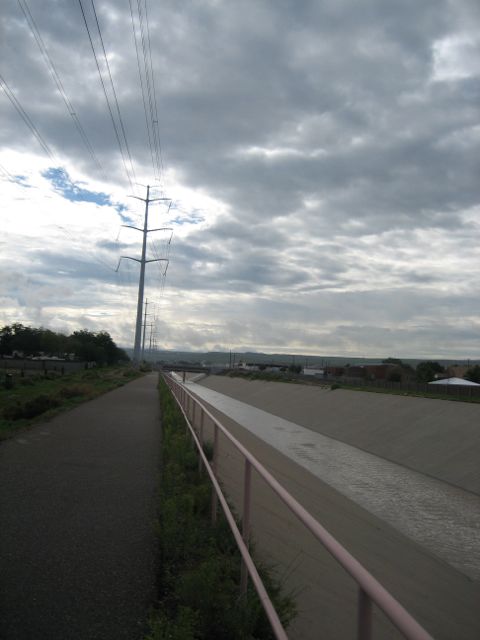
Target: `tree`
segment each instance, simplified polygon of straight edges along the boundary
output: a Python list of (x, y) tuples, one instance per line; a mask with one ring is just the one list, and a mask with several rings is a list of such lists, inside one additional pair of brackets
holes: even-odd
[(476, 366), (469, 368), (464, 377), (471, 382), (480, 383), (480, 365), (474, 365)]
[(124, 350), (118, 348), (108, 332), (103, 331), (96, 333), (84, 329), (73, 333), (70, 337), (70, 350), (80, 359), (88, 361), (93, 361), (101, 365), (107, 364), (110, 365), (119, 362), (124, 362), (130, 360)]
[(400, 366), (403, 366), (403, 363), (401, 359), (390, 357), (389, 357), (381, 361), (384, 364), (392, 364)]
[(419, 363), (416, 368), (416, 377), (418, 382), (425, 383), (432, 382), (435, 378), (437, 373), (444, 373), (444, 367), (437, 362), (433, 361), (425, 361)]
[(13, 340), (14, 336), (12, 327), (6, 324), (0, 331), (0, 355), (11, 355), (13, 348)]
[(40, 328), (40, 339), (41, 351), (45, 354), (51, 356), (64, 357), (68, 350), (68, 340), (67, 336), (61, 333), (58, 333), (48, 329)]
[(15, 351), (22, 352), (25, 357), (38, 356), (41, 352), (47, 356), (57, 356), (62, 357), (72, 352), (76, 358), (88, 361), (94, 361), (100, 364), (114, 364), (118, 362), (128, 362), (129, 358), (125, 351), (117, 346), (108, 332), (102, 331), (97, 333), (86, 330), (75, 331), (69, 336), (43, 328), (27, 327), (19, 323), (3, 326), (0, 330), (0, 355), (12, 355)]
[(3, 327), (0, 333), (0, 352), (4, 355), (11, 355), (16, 351), (21, 352), (26, 356), (37, 356), (41, 351), (41, 334), (39, 329), (24, 326), (20, 323), (15, 323), (11, 325)]
[(401, 382), (402, 380), (402, 375), (400, 369), (396, 369), (391, 371), (387, 374), (387, 381), (392, 382)]

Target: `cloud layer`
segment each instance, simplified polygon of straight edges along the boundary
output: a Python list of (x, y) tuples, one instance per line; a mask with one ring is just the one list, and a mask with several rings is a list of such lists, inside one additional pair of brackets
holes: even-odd
[[(163, 165), (161, 194), (173, 198), (173, 207), (152, 206), (151, 225), (175, 229), (171, 248), (167, 231), (150, 235), (149, 258), (171, 256), (165, 287), (162, 262), (150, 265), (147, 294), (159, 348), (275, 350), (337, 355), (479, 358), (480, 165), (480, 10), (473, 0), (386, 3), (381, 1), (223, 2), (207, 0), (179, 4), (171, 1), (147, 5)], [(1, 98), (0, 160), (3, 196), (0, 277), (0, 322), (25, 321), (67, 330), (81, 326), (108, 330), (124, 346), (132, 342), (138, 268), (134, 261), (123, 261), (118, 274), (114, 270), (121, 255), (138, 256), (140, 234), (124, 227), (116, 241), (120, 224), (142, 225), (142, 203), (127, 198), (130, 189), (81, 14), (76, 4), (58, 6), (51, 0), (41, 10), (32, 2), (30, 10), (68, 96), (102, 167), (100, 172), (77, 132), (17, 3), (8, 2), (3, 15), (0, 72), (52, 151), (53, 159), (45, 154), (4, 94)], [(138, 182), (151, 183), (153, 173), (128, 1), (95, 3)], [(84, 2), (88, 24), (94, 25), (91, 5)]]

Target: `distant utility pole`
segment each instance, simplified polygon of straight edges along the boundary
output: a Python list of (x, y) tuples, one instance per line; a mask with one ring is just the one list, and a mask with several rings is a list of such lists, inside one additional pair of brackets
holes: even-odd
[(145, 344), (146, 335), (147, 327), (147, 316), (152, 314), (147, 314), (148, 304), (149, 304), (147, 299), (145, 299), (145, 305), (144, 303), (145, 308), (144, 315), (143, 330), (143, 334), (141, 352), (141, 357), (142, 361), (144, 360)]
[(142, 198), (137, 196), (129, 196), (145, 202), (145, 206), (144, 225), (143, 229), (130, 225), (121, 225), (124, 227), (131, 228), (143, 233), (142, 254), (140, 259), (128, 256), (121, 256), (117, 268), (117, 272), (122, 259), (129, 259), (140, 263), (140, 272), (138, 294), (137, 307), (136, 324), (133, 359), (134, 364), (139, 364), (141, 355), (142, 323), (142, 315), (144, 295), (145, 267), (147, 263), (163, 261), (168, 263), (168, 259), (146, 259), (147, 238), (147, 234), (154, 231), (160, 231), (171, 230), (166, 228), (162, 228), (148, 229), (148, 211), (150, 202), (163, 201), (169, 201), (171, 204), (171, 199), (166, 197), (158, 198), (150, 198), (150, 186), (146, 185), (147, 190), (146, 198)]

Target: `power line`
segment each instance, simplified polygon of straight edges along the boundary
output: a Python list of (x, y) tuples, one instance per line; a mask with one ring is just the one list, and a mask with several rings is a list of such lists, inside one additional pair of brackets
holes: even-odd
[(41, 135), (31, 119), (25, 111), (1, 74), (0, 77), (0, 85), (10, 101), (22, 119), (31, 131), (43, 149), (50, 158), (55, 161), (55, 157), (49, 146)]
[(147, 47), (145, 33), (145, 25), (140, 0), (137, 0), (137, 7), (139, 18), (141, 41), (146, 83), (147, 87), (148, 99), (151, 123), (153, 139), (155, 151), (155, 163), (154, 170), (158, 176), (159, 171), (158, 158), (158, 145), (155, 124), (155, 117), (153, 101), (152, 81), (151, 77), (152, 73), (148, 63)]
[(91, 0), (91, 3), (95, 18), (95, 20), (101, 44), (105, 62), (108, 73), (113, 94), (117, 113), (120, 124), (127, 153), (134, 182), (136, 182), (136, 178), (132, 159), (124, 125), (114, 84), (106, 51), (95, 6), (94, 0)]
[[(95, 61), (106, 102), (112, 124), (121, 155), (124, 169), (132, 191), (135, 191), (134, 185), (135, 177), (133, 181), (128, 169), (124, 151), (120, 136), (114, 116), (103, 77), (95, 48), (83, 5), (82, 0), (78, 0), (80, 7), (83, 19), (87, 32), (92, 51)], [(134, 174), (132, 171), (132, 175), (134, 178)]]
[(137, 40), (136, 29), (134, 20), (134, 16), (132, 4), (132, 0), (129, 0), (130, 13), (136, 54), (138, 70), (139, 74), (142, 96), (145, 119), (148, 140), (155, 180), (158, 180), (155, 169), (155, 161), (149, 122), (148, 118), (146, 102), (144, 82), (141, 68), (140, 59)]
[(147, 4), (146, 0), (136, 0), (136, 4), (139, 35), (143, 62), (143, 72), (140, 58), (139, 47), (132, 0), (129, 1), (132, 29), (137, 60), (137, 64), (140, 81), (147, 133), (154, 175), (157, 181), (162, 182), (162, 174), (164, 169), (158, 122), (159, 123), (155, 81), (154, 75), (149, 22)]
[(158, 159), (160, 162), (160, 167), (161, 171), (160, 178), (164, 175), (164, 171), (163, 156), (160, 137), (159, 126), (156, 92), (155, 81), (153, 70), (153, 66), (151, 48), (151, 43), (149, 21), (148, 15), (147, 0), (144, 0), (145, 6), (145, 13), (147, 29), (148, 46), (150, 63), (150, 67), (152, 79), (154, 103), (155, 111), (155, 117), (154, 124), (156, 124), (157, 142), (157, 166), (158, 164)]
[(57, 70), (49, 54), (37, 25), (31, 13), (26, 0), (17, 0), (20, 7), (24, 15), (31, 32), (38, 46), (46, 64), (69, 113), (80, 136), (96, 167), (105, 175), (103, 168), (98, 159), (91, 143), (77, 115), (74, 108), (65, 91), (64, 86)]
[(0, 171), (3, 175), (6, 180), (11, 181), (15, 181), (15, 179), (13, 175), (2, 165), (0, 163)]

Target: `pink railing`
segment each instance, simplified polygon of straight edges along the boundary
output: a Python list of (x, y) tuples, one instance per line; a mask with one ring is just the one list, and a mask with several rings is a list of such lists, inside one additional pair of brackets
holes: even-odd
[[(241, 573), (241, 592), (246, 593), (248, 575), (250, 575), (277, 639), (284, 640), (288, 638), (262, 582), (248, 550), (250, 530), (251, 483), (251, 469), (255, 469), (259, 475), (303, 524), (322, 544), (327, 550), (358, 584), (357, 640), (370, 640), (372, 636), (372, 602), (377, 605), (407, 640), (433, 640), (431, 636), (385, 588), (300, 504), (220, 422), (186, 387), (170, 376), (163, 375), (181, 409), (200, 455), (199, 466), (203, 464), (213, 483), (212, 500), (212, 520), (216, 519), (218, 500), (221, 505), (243, 558)], [(219, 450), (219, 431), (223, 434), (243, 456), (245, 461), (242, 524), (241, 534), (217, 480), (217, 470)], [(205, 415), (212, 421), (214, 430), (212, 465), (210, 465), (203, 451), (203, 436)], [(198, 436), (194, 428), (197, 410), (200, 411)]]

